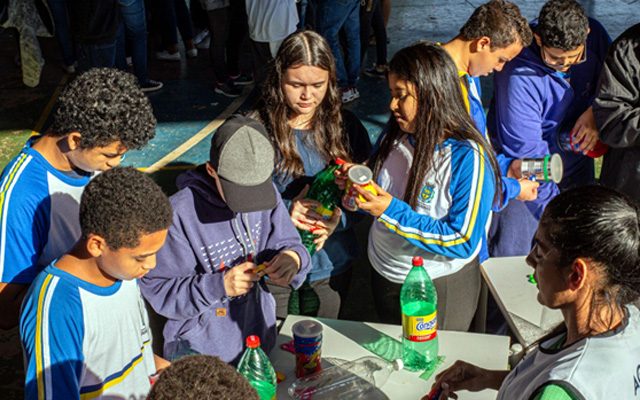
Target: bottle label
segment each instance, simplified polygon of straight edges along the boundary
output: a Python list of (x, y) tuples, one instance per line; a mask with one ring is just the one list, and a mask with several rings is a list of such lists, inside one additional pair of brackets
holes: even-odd
[(436, 316), (437, 312), (433, 312), (432, 314), (425, 316), (408, 316), (404, 314), (402, 315), (403, 331), (404, 337), (408, 340), (415, 342), (425, 342), (434, 339), (437, 334), (437, 320)]
[(321, 205), (317, 207), (316, 207), (315, 211), (323, 217), (323, 219), (327, 220), (330, 219), (333, 214), (333, 211)]

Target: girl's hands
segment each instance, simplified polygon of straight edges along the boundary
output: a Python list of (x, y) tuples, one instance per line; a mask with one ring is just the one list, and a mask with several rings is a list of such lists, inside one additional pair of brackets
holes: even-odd
[(316, 251), (320, 251), (323, 247), (327, 239), (332, 235), (336, 228), (339, 224), (341, 220), (342, 212), (340, 208), (336, 206), (330, 219), (323, 222), (326, 224), (326, 228), (313, 227), (310, 232), (317, 236), (314, 240), (314, 242), (316, 245)]
[(327, 229), (328, 227), (321, 215), (314, 210), (321, 204), (319, 202), (305, 198), (306, 195), (309, 189), (309, 185), (305, 185), (301, 192), (293, 199), (290, 209), (290, 217), (295, 227), (302, 230), (310, 231), (316, 229)]
[(365, 190), (360, 185), (354, 185), (357, 191), (367, 201), (363, 202), (358, 198), (356, 198), (356, 203), (359, 208), (377, 218), (384, 213), (384, 212), (389, 206), (394, 196), (392, 196), (372, 180), (371, 183), (377, 192), (377, 196)]
[(351, 163), (347, 163), (345, 162), (339, 169), (334, 172), (336, 185), (338, 186), (340, 190), (345, 190), (346, 185), (348, 178), (347, 173), (350, 168), (355, 164)]

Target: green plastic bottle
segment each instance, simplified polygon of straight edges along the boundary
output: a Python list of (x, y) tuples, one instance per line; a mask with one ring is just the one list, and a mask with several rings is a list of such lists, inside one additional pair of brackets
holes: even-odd
[[(337, 159), (327, 167), (316, 175), (312, 183), (306, 196), (307, 199), (318, 201), (321, 205), (314, 210), (326, 220), (330, 219), (336, 206), (341, 200), (342, 192), (335, 183), (335, 171), (339, 169), (344, 163), (342, 159)], [(312, 232), (303, 230), (298, 230), (303, 244), (307, 249), (310, 255), (314, 254), (316, 250), (316, 246), (314, 242), (316, 237)]]
[(412, 267), (402, 286), (400, 296), (402, 314), (403, 336), (403, 360), (405, 368), (411, 371), (420, 371), (429, 369), (437, 362), (438, 354), (437, 319), (437, 293), (432, 281), (423, 266), (423, 259), (415, 256), (412, 261)]
[(276, 400), (277, 379), (276, 374), (267, 356), (260, 347), (260, 341), (259, 337), (255, 335), (251, 335), (246, 338), (246, 344), (247, 348), (239, 362), (237, 369), (239, 373), (245, 377), (257, 392), (260, 400)]

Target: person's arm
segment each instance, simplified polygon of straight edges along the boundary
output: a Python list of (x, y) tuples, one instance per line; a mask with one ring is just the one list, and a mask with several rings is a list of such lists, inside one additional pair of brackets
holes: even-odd
[(141, 293), (157, 313), (169, 319), (190, 319), (219, 306), (225, 300), (225, 291), (223, 273), (219, 272), (210, 273), (206, 272), (197, 272), (198, 261), (181, 228), (182, 224), (178, 216), (174, 214), (174, 221), (169, 231), (165, 244), (157, 254), (157, 266), (139, 281)]
[[(450, 367), (436, 376), (434, 384), (432, 386), (432, 392), (442, 391), (440, 398), (449, 398), (458, 391), (465, 390), (475, 392), (490, 389), (498, 390), (509, 372), (500, 370), (488, 370), (460, 360), (458, 360)], [(421, 400), (432, 400), (425, 396)]]
[(494, 79), (495, 89), (494, 104), (495, 130), (504, 155), (511, 158), (539, 158), (549, 154), (549, 146), (542, 136), (542, 105), (544, 94), (533, 79), (536, 77), (522, 76), (510, 70), (497, 73)]
[(19, 313), (21, 304), (28, 287), (38, 273), (36, 264), (44, 247), (49, 228), (45, 210), (48, 206), (48, 200), (43, 200), (39, 205), (37, 200), (24, 195), (23, 188), (16, 186), (12, 192), (3, 192), (4, 199), (0, 216), (0, 224), (6, 228), (0, 230), (0, 308), (3, 312), (0, 318), (0, 329), (11, 329), (18, 324)]
[[(410, 205), (399, 199), (393, 198), (382, 214), (373, 213), (383, 225), (421, 249), (450, 258), (468, 258), (476, 251), (483, 236), (492, 206), (495, 193), (494, 173), (484, 151), (476, 143), (466, 148), (466, 144), (452, 154), (452, 174), (450, 187), (451, 203), (447, 216), (440, 219), (421, 214), (413, 210)], [(371, 205), (367, 204), (374, 196), (361, 191), (367, 202), (358, 205), (366, 211)], [(382, 194), (390, 195), (382, 190)], [(378, 185), (376, 189), (381, 190)]]
[[(281, 258), (277, 269), (284, 268), (291, 272), (292, 279), (287, 283), (296, 289), (302, 285), (311, 266), (309, 253), (303, 245), (299, 234), (291, 221), (289, 214), (282, 201), (280, 195), (276, 192), (277, 200), (277, 204), (271, 213), (271, 229), (264, 247), (265, 250), (276, 255), (270, 260), (272, 264), (277, 258)], [(268, 273), (273, 273), (277, 268), (270, 266), (264, 271)], [(289, 272), (279, 271), (278, 276), (289, 274)], [(285, 254), (292, 251), (295, 255), (289, 254)]]
[[(640, 66), (640, 53), (637, 49), (638, 45), (638, 38), (629, 37), (617, 40), (606, 59), (600, 79), (595, 100), (593, 104), (593, 111), (600, 134), (600, 139), (605, 143), (614, 148), (624, 148), (640, 146), (640, 77), (638, 73)], [(635, 32), (640, 33), (640, 27), (636, 27)]]
[(25, 399), (31, 400), (58, 399), (80, 399), (81, 380), (84, 373), (84, 360), (83, 349), (84, 325), (82, 307), (77, 289), (73, 291), (60, 288), (59, 278), (50, 275), (36, 284), (32, 293), (26, 298), (20, 324), (21, 337), (26, 361), (26, 374)]

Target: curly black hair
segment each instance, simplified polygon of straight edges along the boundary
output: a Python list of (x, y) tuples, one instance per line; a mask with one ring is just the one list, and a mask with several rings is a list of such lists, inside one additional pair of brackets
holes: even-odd
[(499, 49), (504, 48), (514, 43), (520, 42), (524, 48), (531, 43), (533, 36), (527, 20), (521, 13), (518, 6), (510, 2), (502, 0), (492, 0), (478, 7), (469, 18), (460, 30), (459, 35), (465, 40), (471, 40), (478, 39), (484, 36), (491, 38), (491, 48), (495, 48)]
[(168, 199), (159, 186), (147, 175), (131, 167), (117, 167), (100, 174), (88, 184), (83, 193), (80, 205), (80, 222), (83, 239), (87, 238), (89, 234), (95, 234), (103, 237), (110, 248), (116, 250), (123, 247), (130, 248), (138, 246), (142, 235), (154, 233), (168, 228), (172, 221), (172, 209)]
[(54, 136), (62, 136), (78, 131), (81, 135), (80, 147), (85, 148), (103, 147), (119, 141), (128, 149), (139, 149), (155, 136), (156, 121), (151, 104), (138, 85), (136, 78), (129, 73), (109, 68), (94, 68), (82, 74), (67, 85), (58, 99), (52, 125), (47, 134)]
[(574, 0), (549, 0), (541, 9), (538, 19), (538, 24), (535, 29), (536, 33), (539, 35), (543, 46), (556, 48), (566, 51), (573, 50), (586, 42), (589, 30), (589, 20), (582, 6)]
[(234, 400), (238, 399), (259, 400), (257, 393), (247, 380), (243, 377), (232, 367), (216, 357), (207, 355), (193, 355), (184, 357), (171, 364), (160, 376), (148, 395), (147, 400)]

